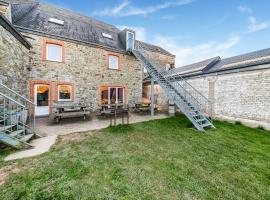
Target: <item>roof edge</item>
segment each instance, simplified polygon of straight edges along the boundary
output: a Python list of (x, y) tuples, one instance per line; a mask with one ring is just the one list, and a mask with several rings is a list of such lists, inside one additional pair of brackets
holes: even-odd
[(0, 25), (9, 32), (23, 45), (28, 49), (30, 49), (32, 46), (30, 42), (21, 35), (21, 33), (19, 33), (16, 29), (4, 15), (0, 14)]
[(0, 0), (0, 5), (9, 6), (9, 3), (5, 1)]
[(22, 32), (29, 33), (40, 36), (49, 37), (56, 39), (64, 40), (67, 41), (75, 43), (89, 46), (94, 47), (101, 47), (107, 50), (111, 50), (112, 51), (121, 53), (126, 54), (128, 53), (126, 51), (122, 51), (118, 49), (108, 47), (108, 46), (98, 44), (87, 42), (81, 40), (77, 40), (66, 37), (56, 35), (52, 34), (50, 34), (40, 31), (38, 31), (15, 25), (14, 25), (18, 30)]

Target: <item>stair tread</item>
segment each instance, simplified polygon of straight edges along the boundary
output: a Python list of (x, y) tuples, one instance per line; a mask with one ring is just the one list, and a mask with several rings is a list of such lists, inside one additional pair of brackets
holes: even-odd
[[(195, 102), (194, 102), (188, 98), (189, 97), (185, 95), (187, 91), (188, 96), (190, 92), (185, 90), (185, 88), (180, 88), (182, 87), (186, 87), (181, 85), (181, 83), (172, 82), (176, 80), (176, 79), (169, 77), (167, 77), (168, 73), (158, 70), (156, 64), (151, 62), (148, 57), (143, 53), (145, 52), (141, 52), (140, 49), (135, 49), (134, 51), (132, 50), (133, 51), (135, 56), (141, 61), (144, 65), (148, 72), (159, 84), (167, 94), (169, 98), (173, 100), (180, 110), (184, 110), (184, 114), (189, 118), (196, 127), (199, 130), (203, 131), (204, 127), (214, 127), (212, 123), (205, 117), (204, 113), (200, 110), (200, 106)], [(185, 80), (182, 81), (185, 83)]]
[(33, 136), (34, 138), (34, 134), (27, 134), (29, 135), (25, 135), (22, 139), (21, 137), (21, 141), (26, 142), (28, 142)]
[(23, 130), (19, 130), (15, 131), (11, 132), (13, 133), (7, 134), (13, 137), (15, 137), (19, 135), (21, 133), (23, 133)]
[(196, 119), (197, 122), (207, 121), (207, 119), (203, 118), (205, 119)]
[(13, 127), (14, 126), (16, 125), (8, 125), (6, 126), (0, 127), (0, 131), (4, 131)]

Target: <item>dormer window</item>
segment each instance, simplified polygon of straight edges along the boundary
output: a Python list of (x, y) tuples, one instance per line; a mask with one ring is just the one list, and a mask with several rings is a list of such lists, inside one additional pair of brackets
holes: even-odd
[(109, 39), (113, 39), (112, 35), (106, 33), (102, 33), (102, 36)]
[(131, 50), (134, 49), (135, 41), (135, 36), (134, 32), (127, 31), (126, 34), (127, 43), (126, 46), (127, 50)]
[(49, 18), (49, 20), (48, 21), (52, 23), (60, 25), (64, 25), (64, 21), (62, 20), (61, 20), (54, 18)]

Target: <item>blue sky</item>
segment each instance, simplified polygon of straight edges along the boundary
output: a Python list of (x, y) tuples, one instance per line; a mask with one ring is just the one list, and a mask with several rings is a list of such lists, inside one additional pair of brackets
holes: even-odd
[(177, 67), (187, 64), (216, 56), (227, 57), (249, 52), (265, 48), (270, 48), (270, 0), (146, 0), (63, 0), (42, 0), (45, 2), (51, 3), (103, 21), (121, 28), (128, 27), (135, 29), (137, 33), (137, 38), (146, 42), (152, 43), (163, 47), (177, 56), (176, 63)]

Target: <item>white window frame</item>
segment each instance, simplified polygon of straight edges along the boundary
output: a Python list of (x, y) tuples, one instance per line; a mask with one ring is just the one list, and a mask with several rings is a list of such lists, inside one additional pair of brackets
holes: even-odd
[[(50, 43), (46, 43), (46, 59), (47, 61), (58, 62), (63, 62), (63, 46), (61, 45)], [(52, 59), (48, 58), (49, 52), (49, 45), (56, 46), (60, 47), (61, 49), (61, 59)]]
[[(125, 104), (125, 88), (123, 87), (108, 87), (108, 104), (110, 105), (111, 103), (110, 94), (111, 96), (110, 92), (112, 88), (115, 88), (116, 90), (116, 104), (118, 104), (118, 89), (123, 89), (123, 104)], [(109, 107), (111, 106), (109, 106), (107, 106)]]
[(126, 45), (126, 50), (130, 50), (129, 49), (130, 44), (129, 46), (130, 39), (129, 41), (128, 35), (131, 34), (133, 35), (133, 39), (132, 48), (133, 50), (135, 46), (135, 33), (133, 32), (127, 31), (126, 34), (126, 42), (127, 40)]
[[(108, 58), (108, 68), (114, 70), (119, 70), (119, 56), (111, 55), (109, 55)], [(111, 64), (110, 59), (112, 57), (117, 58), (117, 67), (116, 68), (112, 67), (111, 66), (110, 62)]]
[[(72, 85), (64, 84), (59, 84), (58, 87), (58, 100), (59, 102), (72, 101), (73, 86)], [(60, 87), (62, 86), (66, 86), (70, 87), (70, 99), (60, 99)]]

